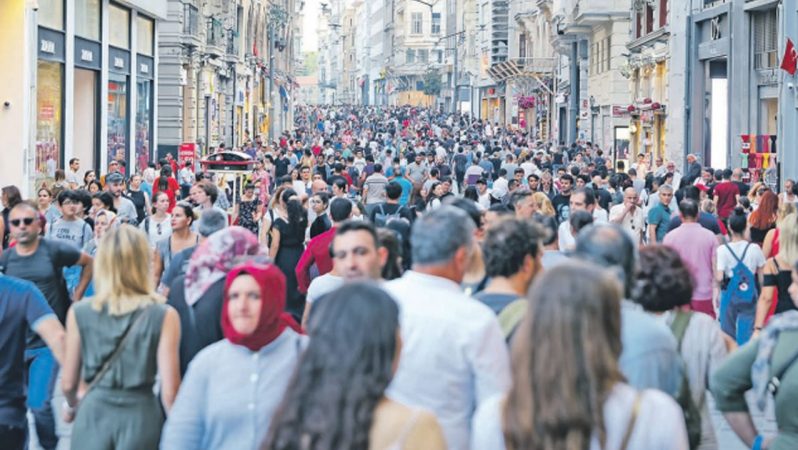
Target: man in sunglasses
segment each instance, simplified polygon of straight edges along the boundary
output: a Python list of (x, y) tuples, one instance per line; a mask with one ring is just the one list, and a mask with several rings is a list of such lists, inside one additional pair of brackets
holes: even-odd
[[(71, 244), (41, 237), (41, 221), (36, 207), (23, 201), (10, 210), (9, 218), (11, 237), (17, 244), (0, 255), (0, 271), (7, 275), (29, 281), (36, 285), (42, 293), (59, 320), (63, 325), (71, 301), (63, 275), (63, 268), (76, 265), (82, 267), (82, 274), (74, 292), (74, 301), (81, 299), (92, 276), (92, 258)], [(58, 370), (58, 365), (51, 351), (38, 335), (29, 335), (26, 343), (25, 358), (29, 381), (27, 406), (33, 413), (39, 442), (44, 449), (54, 449), (59, 441), (55, 431), (55, 419), (51, 405), (54, 383)]]

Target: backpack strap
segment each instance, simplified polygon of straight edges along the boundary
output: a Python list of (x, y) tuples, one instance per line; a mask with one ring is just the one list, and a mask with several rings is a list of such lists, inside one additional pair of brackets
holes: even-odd
[(742, 263), (742, 259), (743, 261), (746, 255), (747, 251), (752, 243), (748, 242), (745, 247), (742, 255), (740, 259), (741, 259), (740, 263), (741, 262)]
[(741, 258), (737, 256), (728, 243), (729, 242), (724, 242), (723, 246), (724, 245), (733, 257), (739, 264), (743, 264), (743, 260), (741, 259), (745, 257), (745, 253), (749, 247), (747, 246), (751, 244), (746, 245), (745, 249)]
[(528, 301), (524, 298), (519, 298), (506, 306), (500, 313), (497, 318), (501, 329), (506, 340), (520, 323), (525, 315), (528, 307)]
[(618, 450), (626, 450), (628, 447), (630, 439), (634, 430), (637, 419), (642, 401), (642, 395), (643, 395), (641, 391), (636, 391), (635, 398), (633, 404), (631, 415), (628, 423), (627, 428), (620, 446)]
[(689, 324), (690, 320), (692, 316), (692, 312), (676, 311), (674, 319), (670, 327), (672, 332), (676, 338), (678, 347), (677, 348), (679, 352), (681, 352), (682, 342), (687, 328)]

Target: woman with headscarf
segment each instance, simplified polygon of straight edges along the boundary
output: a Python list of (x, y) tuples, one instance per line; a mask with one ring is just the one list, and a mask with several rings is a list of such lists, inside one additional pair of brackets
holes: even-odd
[(161, 450), (224, 449), (252, 449), (257, 448), (282, 398), (297, 363), (307, 343), (297, 323), (284, 311), (286, 295), (286, 279), (277, 266), (247, 262), (232, 269), (226, 277), (224, 284), (224, 302), (221, 312), (221, 323), (224, 339), (202, 350), (192, 361), (164, 429), (161, 444)]
[(188, 364), (200, 350), (224, 338), (219, 319), (222, 313), (224, 281), (227, 274), (242, 258), (262, 256), (265, 261), (265, 250), (260, 246), (256, 237), (250, 231), (238, 226), (234, 226), (215, 232), (199, 244), (189, 260), (185, 276), (178, 277), (171, 284), (167, 302), (179, 312), (182, 328), (180, 351), (180, 362), (181, 374), (185, 374)]

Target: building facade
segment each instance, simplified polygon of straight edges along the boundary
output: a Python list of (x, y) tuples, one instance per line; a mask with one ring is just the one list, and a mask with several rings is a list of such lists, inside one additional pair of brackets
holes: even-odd
[(165, 4), (155, 0), (112, 2), (108, 0), (48, 0), (30, 1), (12, 0), (3, 4), (3, 36), (0, 52), (9, 61), (21, 61), (8, 70), (0, 94), (9, 100), (3, 100), (3, 142), (10, 151), (0, 172), (6, 184), (17, 184), (28, 196), (43, 184), (51, 182), (57, 169), (64, 169), (70, 159), (79, 157), (82, 170), (103, 170), (111, 160), (125, 161), (127, 173), (142, 170), (153, 157), (152, 150), (157, 139), (157, 87), (154, 81), (157, 76), (157, 29), (166, 15)]

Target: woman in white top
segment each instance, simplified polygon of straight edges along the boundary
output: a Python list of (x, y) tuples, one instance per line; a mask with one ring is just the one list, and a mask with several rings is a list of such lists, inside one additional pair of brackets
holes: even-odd
[(620, 309), (622, 289), (615, 276), (593, 265), (573, 260), (556, 266), (539, 277), (532, 287), (526, 315), (512, 342), (513, 387), (506, 395), (490, 398), (480, 405), (474, 418), (471, 449), (528, 449), (561, 448), (675, 450), (686, 450), (688, 446), (684, 420), (681, 410), (674, 400), (666, 394), (655, 390), (637, 391), (626, 383), (618, 365), (621, 348), (620, 325)]
[(701, 422), (701, 437), (697, 448), (701, 450), (715, 450), (719, 448), (706, 398), (709, 376), (720, 366), (727, 356), (728, 347), (735, 345), (724, 336), (716, 320), (705, 314), (688, 312), (693, 290), (693, 286), (691, 274), (676, 251), (663, 245), (653, 245), (642, 248), (639, 253), (638, 271), (636, 278), (636, 287), (633, 297), (634, 301), (663, 321), (672, 331), (676, 338), (679, 351), (684, 363), (692, 400), (700, 412)]
[(171, 215), (167, 213), (169, 206), (169, 197), (165, 192), (160, 191), (155, 193), (153, 201), (152, 214), (146, 218), (139, 224), (139, 228), (143, 230), (147, 235), (151, 247), (154, 248), (158, 242), (170, 236), (172, 231), (171, 226)]
[[(744, 209), (738, 205), (729, 217), (727, 229), (731, 235), (731, 241), (717, 248), (715, 277), (723, 288), (720, 305), (720, 321), (723, 331), (740, 345), (745, 344), (750, 338), (753, 332), (755, 312), (757, 300), (756, 286), (762, 284), (763, 270), (766, 263), (765, 255), (759, 246), (750, 242), (745, 238), (748, 233), (748, 221)], [(737, 300), (733, 306), (729, 304), (731, 300), (730, 291), (739, 290), (733, 287), (729, 289), (725, 286), (733, 277), (739, 259), (741, 260), (755, 278), (760, 282), (751, 284), (750, 303), (742, 304)]]

